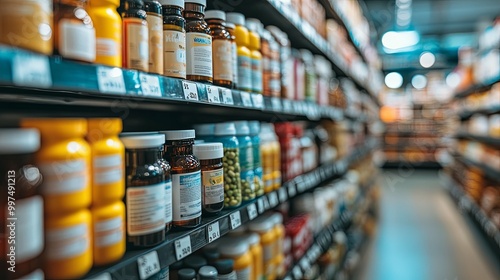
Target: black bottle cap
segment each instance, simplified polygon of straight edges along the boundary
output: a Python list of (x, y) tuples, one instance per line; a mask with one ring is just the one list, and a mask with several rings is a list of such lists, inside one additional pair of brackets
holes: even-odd
[(206, 259), (208, 263), (209, 264), (211, 265), (220, 258), (220, 254), (216, 248), (209, 248), (203, 250), (203, 255)]
[(192, 255), (184, 260), (183, 263), (185, 268), (186, 267), (191, 268), (197, 271), (202, 267), (207, 265), (207, 263), (206, 259), (200, 256), (196, 255)]
[(183, 268), (178, 271), (178, 280), (191, 280), (196, 279), (196, 273), (194, 269), (188, 268)]
[(230, 259), (225, 259), (223, 260), (219, 260), (214, 263), (214, 267), (215, 267), (220, 275), (225, 275), (231, 273), (234, 269), (234, 261)]

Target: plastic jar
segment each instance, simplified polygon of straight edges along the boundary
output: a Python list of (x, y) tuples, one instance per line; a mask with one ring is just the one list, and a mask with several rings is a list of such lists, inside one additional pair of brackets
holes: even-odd
[(213, 69), (212, 38), (210, 34), (210, 29), (204, 18), (204, 12), (206, 5), (206, 0), (185, 0), (185, 8), (183, 13), (186, 20), (186, 50), (187, 72), (187, 78), (188, 80), (212, 83), (213, 81)]
[(254, 170), (255, 179), (254, 180), (255, 192), (257, 197), (262, 196), (264, 193), (263, 170), (261, 156), (261, 149), (260, 151), (261, 144), (260, 135), (259, 137), (260, 129), (260, 123), (257, 121), (249, 121), (250, 135), (252, 143), (253, 156)]
[(141, 0), (122, 0), (118, 12), (120, 13), (122, 20), (122, 39), (123, 37), (122, 46), (122, 67), (132, 69), (148, 72), (149, 68), (149, 37), (148, 24), (146, 20), (147, 15), (144, 9), (144, 2)]
[(252, 279), (264, 279), (263, 268), (264, 264), (263, 259), (263, 251), (262, 247), (260, 243), (260, 238), (259, 234), (255, 233), (251, 233), (247, 235), (247, 240), (249, 245), (253, 260), (253, 274), (254, 278)]
[(275, 235), (275, 254), (276, 256), (284, 254), (284, 250), (283, 245), (285, 237), (285, 228), (283, 224), (283, 215), (277, 212), (275, 213), (271, 214), (270, 219), (272, 219), (274, 225), (273, 228)]
[(148, 26), (149, 50), (149, 61), (148, 66), (149, 72), (159, 74), (163, 74), (164, 68), (163, 62), (164, 64), (163, 54), (164, 56), (163, 45), (164, 42), (163, 37), (163, 26), (162, 5), (158, 1), (154, 0), (144, 0), (145, 10), (147, 15), (146, 19)]
[(278, 137), (276, 133), (273, 125), (269, 125), (269, 133), (271, 140), (271, 149), (273, 161), (273, 173), (272, 177), (273, 181), (273, 189), (277, 190), (281, 187), (282, 179), (282, 169), (281, 165), (283, 160), (281, 156), (282, 152), (280, 151), (283, 149), (281, 145)]
[(245, 18), (243, 14), (239, 13), (227, 13), (226, 18), (228, 22), (235, 24), (235, 28), (234, 33), (237, 46), (238, 79), (238, 83), (237, 85), (239, 90), (247, 91), (251, 91), (252, 87), (251, 80), (251, 53), (248, 48), (249, 42), (249, 35), (248, 30), (245, 26)]
[(275, 248), (275, 240), (276, 236), (275, 234), (273, 221), (267, 216), (262, 216), (257, 219), (251, 222), (248, 227), (249, 231), (259, 234), (260, 238), (260, 243), (262, 247), (263, 251), (263, 264), (264, 262), (263, 272), (266, 279), (274, 279), (274, 262), (275, 254), (274, 256)]
[(249, 44), (248, 46), (251, 52), (251, 78), (252, 92), (262, 94), (263, 90), (263, 74), (262, 59), (262, 55), (260, 51), (261, 47), (261, 42), (259, 33), (262, 32), (258, 29), (260, 29), (262, 24), (259, 20), (255, 19), (246, 19), (246, 26), (249, 31)]
[(160, 133), (164, 133), (166, 138), (164, 158), (171, 164), (172, 191), (173, 213), (173, 225), (177, 227), (182, 227), (189, 228), (198, 226), (201, 222), (202, 207), (201, 184), (201, 168), (199, 160), (193, 154), (193, 149), (195, 134), (195, 130), (176, 130), (172, 131), (164, 131)]
[[(277, 97), (281, 97), (281, 86), (280, 63), (280, 56), (279, 45), (269, 31), (263, 28), (262, 33), (262, 37), (266, 42), (266, 44), (263, 44), (262, 53), (266, 58), (264, 65), (263, 94), (267, 96)], [(263, 49), (265, 45), (266, 49)]]
[(305, 100), (308, 101), (315, 102), (316, 100), (317, 84), (316, 79), (317, 81), (316, 76), (314, 64), (314, 57), (312, 53), (308, 50), (304, 49), (301, 49), (302, 58), (304, 62), (305, 68)]
[(163, 63), (164, 69), (163, 74), (166, 76), (186, 79), (186, 29), (185, 31), (186, 21), (182, 15), (184, 7), (184, 0), (161, 0), (163, 17), (163, 35), (164, 39), (163, 48), (164, 53), (163, 57), (164, 61)]
[(104, 206), (93, 206), (91, 210), (92, 215), (93, 249), (93, 255), (94, 265), (103, 265), (111, 263), (118, 260), (122, 257), (126, 250), (125, 223), (125, 204), (120, 200)]
[(199, 280), (218, 280), (218, 273), (216, 268), (212, 266), (204, 266), (199, 269), (198, 274)]
[(88, 12), (96, 30), (96, 63), (116, 67), (122, 67), (122, 21), (120, 15), (118, 14), (117, 9), (120, 5), (120, 0), (92, 0), (89, 4)]
[(240, 179), (241, 177), (241, 189), (243, 201), (249, 201), (255, 199), (256, 196), (255, 191), (255, 186), (254, 182), (255, 178), (254, 170), (253, 149), (253, 144), (251, 139), (249, 135), (250, 133), (247, 121), (235, 121), (236, 133), (239, 144), (239, 157), (241, 168)]
[(202, 207), (204, 212), (211, 214), (217, 214), (223, 209), (224, 203), (224, 189), (223, 164), (222, 159), (224, 155), (222, 143), (202, 143), (204, 144), (193, 145), (193, 154), (199, 159), (201, 167), (202, 199)]
[(226, 29), (226, 16), (225, 12), (218, 10), (211, 10), (206, 12), (205, 17), (209, 26), (212, 39), (213, 69), (213, 84), (223, 86), (228, 88), (232, 88), (232, 62), (230, 54), (231, 52), (231, 35)]
[(234, 262), (234, 269), (238, 280), (239, 279), (256, 279), (253, 277), (253, 261), (249, 246), (247, 242), (244, 242), (240, 239), (228, 239), (228, 241), (221, 243), (219, 248), (221, 253), (221, 259), (232, 259)]
[(236, 207), (240, 205), (242, 200), (241, 185), (240, 172), (241, 170), (239, 156), (239, 142), (235, 135), (236, 133), (236, 129), (234, 123), (229, 122), (227, 123), (220, 123), (215, 125), (214, 141), (220, 142), (223, 144), (224, 154), (223, 160), (224, 178), (224, 207)]
[(164, 135), (160, 134), (152, 134), (144, 135), (132, 134), (124, 135), (120, 138), (126, 149), (125, 157), (126, 171), (126, 206), (127, 240), (128, 244), (134, 247), (150, 247), (165, 241), (165, 174), (160, 162), (160, 152), (165, 141)]
[[(40, 133), (34, 129), (0, 129), (0, 173), (3, 177), (0, 189), (3, 193), (0, 205), (0, 248), (1, 254), (0, 279), (17, 279), (25, 277), (34, 272), (40, 273), (41, 261), (40, 256), (44, 248), (43, 215), (43, 198), (37, 193), (42, 180), (42, 174), (34, 164), (34, 153), (40, 148)], [(16, 250), (11, 250), (8, 237), (15, 233)], [(7, 269), (11, 267), (15, 267), (15, 273)], [(17, 221), (10, 221), (9, 218), (17, 218)]]
[(36, 128), (40, 131), (42, 144), (40, 150), (36, 153), (35, 158), (38, 166), (43, 176), (44, 180), (40, 188), (40, 190), (44, 198), (44, 209), (45, 215), (62, 215), (88, 207), (91, 202), (91, 189), (90, 166), (91, 151), (89, 145), (83, 138), (87, 132), (87, 123), (85, 119), (41, 119), (25, 119), (21, 121), (21, 127), (27, 127)]
[(262, 159), (263, 178), (264, 188), (264, 193), (270, 193), (273, 189), (273, 156), (272, 151), (273, 147), (272, 140), (269, 127), (272, 124), (264, 123), (261, 125), (260, 140), (261, 138), (260, 151), (260, 155)]
[(229, 22), (226, 22), (226, 30), (229, 32), (231, 40), (231, 59), (232, 75), (232, 79), (233, 83), (232, 88), (237, 88), (238, 86), (238, 60), (237, 47), (235, 33), (235, 28), (236, 28), (234, 24)]
[(214, 267), (216, 268), (218, 272), (218, 276), (219, 280), (237, 280), (236, 272), (234, 270), (234, 261), (231, 259), (226, 259), (224, 260), (219, 260), (214, 263)]
[(213, 140), (215, 129), (215, 124), (199, 124), (194, 126), (195, 132), (196, 132), (197, 140), (202, 140), (205, 142), (210, 142)]

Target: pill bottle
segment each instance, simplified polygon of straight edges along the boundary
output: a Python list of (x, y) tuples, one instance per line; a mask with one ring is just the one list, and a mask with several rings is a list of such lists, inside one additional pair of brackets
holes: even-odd
[(314, 56), (310, 51), (305, 49), (301, 49), (302, 60), (304, 61), (305, 71), (305, 100), (307, 101), (316, 102), (317, 83), (317, 79), (314, 64)]
[(184, 268), (179, 270), (178, 271), (177, 276), (178, 276), (177, 280), (196, 280), (197, 276), (196, 278), (197, 275), (195, 270), (190, 268)]
[[(43, 199), (38, 193), (42, 180), (42, 175), (35, 165), (34, 153), (40, 148), (40, 133), (35, 129), (0, 129), (0, 173), (3, 179), (0, 185), (0, 189), (4, 194), (0, 203), (0, 248), (1, 254), (0, 279), (13, 279), (26, 278), (36, 273), (40, 274), (43, 280), (43, 273), (40, 269), (41, 267), (40, 256), (44, 248), (43, 215)], [(11, 251), (8, 237), (15, 233), (15, 239), (17, 246)], [(14, 267), (15, 273), (7, 269)], [(17, 220), (10, 219), (15, 217)]]
[(260, 242), (263, 250), (263, 264), (264, 262), (263, 272), (266, 279), (274, 279), (274, 262), (275, 254), (274, 256), (275, 248), (275, 234), (273, 221), (267, 216), (261, 216), (255, 220), (250, 223), (248, 227), (249, 231), (255, 233), (259, 234), (260, 238)]
[(199, 280), (218, 280), (218, 272), (216, 268), (212, 266), (204, 266), (200, 268), (198, 272), (198, 276)]
[(173, 216), (172, 197), (172, 188), (171, 171), (171, 167), (169, 163), (165, 158), (165, 152), (163, 147), (160, 151), (160, 157), (159, 161), (165, 175), (165, 181), (164, 185), (165, 195), (165, 230), (167, 234), (172, 227)]
[(260, 149), (260, 155), (262, 159), (263, 178), (264, 188), (264, 193), (270, 193), (273, 189), (273, 146), (271, 132), (270, 128), (271, 124), (267, 123), (261, 123), (261, 131), (259, 136), (261, 140)]
[(213, 83), (216, 85), (223, 86), (227, 88), (232, 88), (232, 69), (231, 46), (231, 35), (226, 29), (226, 16), (225, 12), (218, 10), (211, 10), (205, 12), (205, 18), (208, 24), (212, 38), (213, 73)]
[(194, 125), (195, 133), (196, 131), (197, 140), (202, 140), (205, 142), (212, 142), (214, 136), (215, 128), (215, 124), (197, 124), (199, 125)]
[(282, 153), (281, 151), (282, 149), (278, 136), (275, 131), (275, 127), (271, 124), (269, 127), (269, 133), (271, 140), (271, 146), (273, 162), (273, 189), (276, 190), (280, 188), (281, 187), (282, 179)]
[(231, 259), (226, 259), (222, 260), (219, 260), (214, 263), (214, 267), (217, 269), (218, 273), (219, 280), (237, 280), (236, 272), (234, 270), (234, 261)]
[(163, 17), (163, 49), (164, 53), (163, 58), (163, 68), (164, 66), (163, 74), (166, 76), (186, 79), (186, 21), (183, 16), (182, 13), (184, 9), (184, 0), (161, 0)]
[(232, 259), (234, 262), (234, 270), (238, 279), (256, 279), (253, 277), (253, 262), (251, 252), (250, 252), (248, 243), (240, 238), (232, 238), (221, 243), (219, 248), (221, 253), (221, 259)]
[(237, 121), (234, 122), (236, 129), (236, 134), (239, 144), (239, 158), (241, 169), (240, 177), (241, 179), (241, 189), (242, 197), (243, 201), (250, 201), (256, 198), (254, 181), (255, 179), (254, 169), (253, 150), (253, 146), (252, 141), (249, 135), (250, 133), (249, 127), (247, 121)]
[(255, 191), (256, 197), (262, 196), (264, 193), (263, 168), (262, 166), (261, 149), (260, 151), (261, 144), (261, 140), (259, 135), (260, 133), (260, 123), (257, 121), (249, 121), (250, 135), (252, 143), (253, 156), (254, 170), (255, 177), (254, 181)]
[(249, 31), (249, 48), (251, 52), (251, 76), (252, 92), (262, 94), (263, 90), (263, 76), (262, 55), (260, 51), (261, 47), (261, 42), (259, 32), (262, 24), (259, 20), (255, 19), (246, 19), (246, 26)]
[(201, 166), (199, 161), (193, 154), (193, 149), (195, 134), (195, 130), (174, 130), (172, 131), (162, 131), (166, 138), (166, 142), (164, 148), (164, 156), (171, 166), (172, 190), (173, 226), (178, 227), (190, 228), (198, 226), (201, 222), (202, 207), (201, 184)]
[(273, 221), (274, 225), (273, 229), (275, 234), (275, 255), (283, 254), (284, 253), (283, 244), (285, 237), (285, 229), (283, 225), (283, 215), (280, 213), (276, 212), (271, 215), (270, 218)]
[(122, 20), (116, 9), (120, 6), (120, 0), (90, 0), (88, 11), (96, 30), (96, 58), (95, 63), (102, 64), (109, 66), (118, 67), (122, 67)]
[(183, 268), (183, 264), (182, 260), (174, 263), (169, 266), (169, 280), (178, 280), (178, 271)]
[[(0, 12), (0, 39), (0, 44), (4, 44), (37, 52), (47, 55), (51, 55), (53, 51), (53, 0), (47, 0), (35, 1), (29, 0), (3, 0)], [(25, 31), (30, 29), (30, 33)]]
[(193, 145), (193, 154), (199, 159), (201, 167), (202, 207), (204, 212), (208, 214), (217, 214), (223, 209), (224, 203), (224, 189), (223, 164), (222, 159), (224, 155), (222, 143), (205, 143), (201, 144)]
[(238, 60), (237, 47), (235, 33), (235, 25), (232, 23), (226, 21), (226, 30), (229, 32), (231, 40), (231, 56), (232, 78), (232, 88), (238, 88)]
[(163, 26), (162, 5), (158, 1), (154, 0), (144, 0), (146, 14), (147, 14), (148, 33), (149, 43), (149, 72), (157, 74), (163, 74), (164, 67), (163, 62), (164, 64), (163, 54), (164, 56), (163, 45), (164, 42), (163, 37)]
[(122, 67), (132, 69), (148, 72), (149, 68), (149, 39), (148, 22), (146, 21), (147, 15), (145, 9), (143, 0), (121, 0), (121, 4), (118, 10), (122, 18)]
[(41, 135), (41, 149), (35, 154), (35, 159), (44, 179), (42, 184), (40, 190), (44, 199), (44, 209), (45, 215), (61, 215), (65, 214), (88, 207), (91, 202), (91, 181), (90, 170), (91, 150), (84, 138), (87, 132), (87, 121), (84, 119), (62, 119), (39, 118), (35, 119), (25, 119), (21, 121), (21, 126), (35, 128), (39, 130)]
[(239, 13), (227, 13), (226, 18), (227, 22), (233, 23), (235, 27), (234, 33), (237, 46), (238, 80), (238, 89), (250, 92), (252, 88), (251, 81), (251, 53), (248, 48), (249, 42), (249, 35), (248, 30), (245, 26), (245, 18), (243, 14)]
[(118, 260), (122, 257), (126, 250), (125, 217), (125, 204), (120, 200), (103, 206), (94, 206), (91, 208), (92, 220), (93, 244), (93, 259), (96, 266), (109, 264)]
[(127, 242), (130, 247), (150, 247), (165, 241), (165, 174), (160, 161), (161, 150), (165, 142), (164, 134), (149, 134), (145, 135), (135, 134), (124, 134), (119, 137), (126, 149), (125, 155), (126, 177), (126, 191), (125, 198), (126, 208)]
[(281, 90), (281, 97), (284, 98), (293, 99), (293, 95), (290, 86), (292, 84), (290, 58), (291, 60), (291, 47), (290, 42), (286, 33), (282, 32), (278, 27), (274, 26), (267, 26), (266, 28), (271, 34), (274, 38), (278, 45), (279, 49), (279, 64), (280, 74), (281, 82), (280, 80)]
[(204, 18), (204, 12), (206, 5), (206, 0), (186, 0), (183, 14), (186, 21), (186, 54), (187, 78), (188, 80), (211, 83), (213, 82), (212, 44), (212, 37), (210, 34), (210, 29)]
[(260, 243), (260, 238), (259, 234), (255, 233), (251, 233), (247, 235), (246, 236), (249, 245), (253, 260), (253, 271), (254, 279), (263, 279), (264, 275), (263, 274), (263, 268), (264, 264), (263, 259), (263, 251), (262, 247)]

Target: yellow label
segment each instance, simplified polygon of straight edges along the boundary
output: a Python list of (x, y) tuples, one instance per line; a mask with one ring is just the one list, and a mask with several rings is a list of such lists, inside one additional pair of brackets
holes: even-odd
[(232, 71), (231, 43), (231, 42), (227, 40), (214, 40), (212, 44), (213, 56), (213, 74), (215, 80), (221, 80), (232, 81), (233, 74)]
[(164, 67), (164, 75), (172, 77), (182, 78), (186, 79), (186, 36), (185, 32), (183, 32), (172, 30), (164, 30), (163, 33)]
[(149, 72), (160, 74), (163, 74), (163, 61), (163, 25), (162, 18), (153, 14), (148, 14), (147, 18), (149, 35)]
[(219, 203), (224, 201), (224, 187), (223, 172), (223, 168), (215, 170), (207, 171), (203, 171), (202, 174), (203, 196), (203, 200), (204, 204), (212, 204)]

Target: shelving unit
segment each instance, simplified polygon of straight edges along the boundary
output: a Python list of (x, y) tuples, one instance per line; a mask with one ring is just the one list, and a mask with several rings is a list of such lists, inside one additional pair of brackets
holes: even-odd
[(483, 172), (485, 176), (491, 180), (498, 181), (496, 182), (500, 183), (500, 176), (498, 176), (499, 172), (487, 165), (468, 158), (462, 155), (458, 154), (454, 154), (454, 157), (468, 166), (474, 167), (479, 169)]
[(455, 135), (455, 138), (460, 139), (467, 139), (480, 142), (490, 146), (499, 147), (500, 147), (500, 138), (496, 138), (487, 136), (482, 136), (465, 133), (459, 133)]
[(490, 88), (495, 84), (499, 82), (500, 82), (500, 76), (499, 76), (482, 83), (473, 85), (468, 88), (456, 93), (454, 96), (457, 99), (465, 98), (466, 97), (479, 92), (486, 90)]

